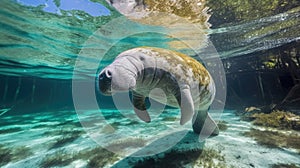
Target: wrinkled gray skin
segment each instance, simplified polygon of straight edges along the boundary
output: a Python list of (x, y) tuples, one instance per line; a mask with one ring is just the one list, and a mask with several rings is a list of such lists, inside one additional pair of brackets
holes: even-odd
[(174, 67), (174, 62), (178, 61), (170, 50), (170, 54), (171, 60), (167, 60), (166, 57), (160, 56), (160, 51), (167, 51), (163, 49), (151, 48), (136, 48), (124, 52), (117, 56), (113, 63), (104, 68), (99, 74), (97, 81), (97, 85), (100, 92), (104, 95), (112, 95), (113, 93), (120, 92), (132, 91), (134, 110), (138, 117), (145, 122), (150, 122), (151, 120), (146, 108), (145, 102), (145, 98), (149, 96), (150, 91), (156, 88), (163, 90), (164, 94), (162, 93), (151, 94), (151, 98), (159, 102), (161, 102), (165, 95), (167, 96), (167, 105), (181, 108), (181, 115), (180, 124), (182, 125), (189, 121), (193, 118), (193, 128), (194, 132), (199, 134), (204, 126), (208, 135), (218, 135), (219, 131), (216, 124), (207, 113), (209, 107), (215, 95), (215, 90), (213, 81), (210, 76), (211, 81), (207, 87), (199, 87), (199, 82), (195, 78), (189, 67), (184, 67), (179, 64)]

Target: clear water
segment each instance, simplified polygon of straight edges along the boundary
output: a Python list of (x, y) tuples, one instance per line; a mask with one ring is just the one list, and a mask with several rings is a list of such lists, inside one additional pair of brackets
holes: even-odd
[[(94, 81), (96, 72), (111, 62), (115, 56), (125, 50), (140, 46), (149, 46), (165, 48), (179, 51), (197, 58), (196, 51), (202, 60), (216, 57), (205, 49), (210, 47), (209, 39), (218, 51), (220, 58), (233, 57), (275, 48), (300, 39), (300, 30), (299, 7), (274, 16), (261, 18), (247, 22), (237, 23), (214, 29), (205, 29), (201, 43), (202, 48), (176, 46), (171, 44), (178, 41), (178, 37), (169, 36), (171, 29), (167, 27), (143, 24), (131, 21), (114, 10), (104, 2), (79, 1), (83, 4), (67, 6), (70, 2), (66, 0), (61, 0), (58, 6), (51, 0), (46, 1), (8, 0), (1, 0), (0, 19), (0, 73), (1, 77), (0, 132), (0, 166), (9, 167), (49, 167), (50, 165), (60, 167), (91, 167), (93, 161), (98, 160), (98, 167), (131, 167), (139, 162), (137, 158), (131, 159), (127, 156), (143, 155), (152, 150), (158, 152), (153, 157), (158, 160), (164, 157), (158, 154), (170, 148), (176, 151), (191, 151), (203, 148), (202, 144), (190, 139), (197, 139), (191, 132), (191, 125), (179, 126), (179, 109), (166, 109), (161, 114), (154, 110), (151, 114), (154, 119), (149, 125), (138, 120), (131, 109), (120, 111), (114, 109), (112, 99), (104, 97), (97, 97), (100, 102), (101, 112), (89, 102), (83, 102), (86, 106), (79, 108), (84, 111), (76, 111), (72, 105), (72, 82)], [(228, 129), (221, 132), (219, 136), (206, 140), (204, 148), (216, 150), (224, 158), (213, 162), (229, 167), (270, 167), (275, 164), (293, 164), (300, 166), (299, 151), (289, 146), (273, 148), (261, 145), (252, 138), (246, 137), (243, 133), (255, 128), (263, 131), (264, 128), (254, 126), (250, 123), (242, 121), (231, 110), (224, 110), (221, 117), (217, 111), (214, 118), (227, 123)], [(186, 167), (197, 167), (195, 163), (202, 155), (192, 161), (182, 164)], [(295, 134), (299, 136), (299, 132), (287, 131), (282, 131), (283, 134)], [(192, 38), (191, 34), (186, 34), (183, 38)], [(178, 157), (176, 159), (184, 162), (184, 158)], [(183, 136), (189, 140), (185, 143)], [(92, 7), (99, 7), (98, 11)], [(146, 145), (150, 146), (143, 151)], [(102, 148), (113, 151), (108, 152)]]

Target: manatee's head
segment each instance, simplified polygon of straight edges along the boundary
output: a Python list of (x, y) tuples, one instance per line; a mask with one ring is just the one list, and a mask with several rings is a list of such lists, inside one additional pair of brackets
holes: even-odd
[(104, 95), (112, 95), (113, 93), (120, 92), (124, 92), (130, 90), (134, 88), (136, 84), (136, 77), (137, 73), (135, 71), (134, 65), (132, 65), (132, 63), (126, 59), (118, 59), (113, 62), (113, 63), (106, 67), (100, 72), (98, 76), (97, 83), (100, 93)]

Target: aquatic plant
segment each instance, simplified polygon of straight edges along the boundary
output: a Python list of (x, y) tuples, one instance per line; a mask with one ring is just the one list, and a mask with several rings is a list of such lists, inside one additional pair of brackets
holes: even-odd
[(218, 125), (220, 131), (226, 131), (228, 128), (228, 124), (227, 126), (228, 122), (224, 121), (219, 121), (217, 125)]
[(12, 160), (12, 151), (9, 149), (4, 146), (6, 145), (0, 144), (0, 166), (6, 165), (8, 163)]
[(82, 160), (87, 160), (88, 164), (87, 163), (87, 167), (95, 168), (98, 167), (102, 167), (110, 163), (114, 162), (118, 159), (116, 154), (109, 151), (101, 147), (95, 147), (97, 148), (83, 150), (79, 152), (71, 153), (69, 153), (63, 150), (60, 150), (54, 153), (46, 155), (40, 164), (41, 167), (49, 167), (66, 166), (73, 162), (73, 161), (81, 159)]
[[(193, 149), (195, 150), (185, 151), (186, 152), (173, 151), (167, 154), (158, 162), (160, 166), (161, 164), (167, 166), (182, 167), (187, 164), (192, 163), (199, 157), (199, 154), (201, 157), (201, 153), (204, 151), (197, 149)], [(176, 160), (175, 162), (173, 161), (172, 163), (172, 160)]]
[(116, 161), (118, 156), (114, 153), (107, 150), (101, 147), (95, 147), (97, 148), (90, 149), (86, 149), (79, 152), (73, 155), (73, 160), (77, 160), (79, 159), (84, 160), (88, 160), (87, 168), (88, 167), (92, 167), (90, 168), (98, 167), (102, 167), (110, 163), (112, 163)]
[(291, 133), (283, 133), (276, 131), (263, 131), (251, 128), (249, 132), (246, 132), (242, 134), (245, 136), (250, 137), (257, 141), (258, 144), (266, 146), (272, 148), (283, 148), (281, 147), (288, 148), (292, 148), (297, 149), (300, 153), (300, 135)]
[(106, 146), (106, 148), (111, 149), (113, 151), (117, 151), (127, 148), (136, 148), (145, 146), (147, 141), (142, 138), (127, 138), (129, 139), (120, 140), (113, 142)]
[(202, 149), (193, 149), (182, 151), (180, 151), (172, 149), (173, 150), (166, 151), (162, 156), (156, 155), (156, 157), (149, 157), (139, 158), (139, 160), (132, 163), (133, 167), (136, 168), (140, 168), (147, 167), (150, 165), (151, 165), (155, 168), (162, 167), (172, 167), (176, 168), (183, 167), (188, 164), (194, 164), (197, 159), (198, 159), (202, 152)]
[(204, 149), (202, 153), (199, 157), (195, 164), (195, 167), (214, 167), (223, 168), (227, 167), (225, 160), (224, 155), (221, 154), (221, 151), (216, 150), (212, 148), (206, 148), (208, 149)]
[(55, 140), (57, 141), (52, 145), (50, 149), (52, 149), (64, 146), (65, 145), (74, 141), (81, 136), (81, 132), (75, 131), (76, 132), (72, 132), (70, 133), (65, 135), (63, 134), (61, 135), (63, 136)]
[(30, 128), (34, 129), (38, 129), (41, 128), (50, 127), (46, 124), (39, 124), (37, 125), (36, 125)]
[(272, 168), (298, 168), (300, 167), (294, 164), (275, 164), (270, 167)]
[(152, 157), (148, 157), (142, 158), (132, 167), (139, 168), (146, 167), (150, 165), (151, 165), (155, 168), (162, 167), (173, 167), (175, 168), (186, 167), (186, 165), (194, 165), (191, 167), (221, 167), (219, 168), (227, 167), (226, 165), (224, 156), (219, 153), (221, 152), (210, 148), (202, 150), (203, 149), (193, 149), (182, 151), (172, 150), (166, 153), (161, 157), (154, 158)]
[(89, 159), (88, 158), (88, 163), (87, 167), (93, 168), (98, 167), (103, 167), (108, 164), (111, 163), (113, 163), (118, 160), (118, 156), (114, 153), (107, 150), (101, 147), (98, 147), (96, 148), (86, 152), (82, 153), (76, 157), (81, 156), (81, 159), (83, 154), (87, 156)]
[(18, 127), (16, 127), (12, 128), (4, 129), (0, 130), (0, 134), (6, 134), (16, 132), (22, 131), (22, 128)]
[(8, 163), (14, 161), (14, 162), (17, 161), (24, 159), (33, 154), (29, 148), (25, 146), (21, 146), (13, 148), (9, 147), (6, 147), (9, 145), (1, 144), (0, 145), (0, 166), (6, 165)]
[(258, 113), (253, 114), (252, 117), (254, 120), (253, 124), (262, 126), (279, 128), (282, 129), (289, 129), (300, 130), (300, 116), (298, 116), (292, 113), (283, 111), (276, 110), (276, 111), (271, 112), (270, 114)]
[(18, 146), (20, 147), (13, 148), (12, 151), (12, 156), (13, 154), (12, 160), (14, 161), (18, 161), (26, 158), (32, 155), (33, 155), (33, 153), (29, 147), (25, 146)]
[(57, 166), (65, 166), (69, 164), (73, 161), (73, 156), (70, 154), (62, 150), (56, 152), (55, 153), (46, 155), (40, 164), (41, 167), (45, 167), (45, 168)]
[(167, 116), (163, 118), (162, 121), (171, 121), (172, 122), (177, 120), (177, 117)]

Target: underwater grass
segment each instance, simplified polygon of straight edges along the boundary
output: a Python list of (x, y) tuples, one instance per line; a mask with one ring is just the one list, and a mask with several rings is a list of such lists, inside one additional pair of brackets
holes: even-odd
[(142, 138), (127, 138), (129, 139), (120, 140), (113, 142), (106, 146), (106, 148), (107, 148), (113, 151), (117, 151), (127, 148), (135, 148), (142, 147), (146, 145), (147, 141)]
[(40, 166), (45, 168), (59, 166), (65, 166), (69, 164), (74, 160), (72, 155), (62, 150), (56, 152), (55, 153), (46, 155), (45, 157), (40, 164)]
[(164, 154), (164, 156), (160, 158), (145, 158), (138, 161), (133, 167), (136, 168), (140, 168), (149, 167), (150, 164), (153, 168), (167, 167), (178, 168), (186, 167), (188, 165), (194, 165), (191, 167), (214, 167), (223, 168), (227, 167), (226, 165), (224, 156), (219, 153), (221, 152), (210, 148), (202, 150), (203, 149), (193, 149), (185, 151), (180, 151), (172, 150), (169, 152)]
[(294, 164), (275, 164), (270, 167), (272, 168), (298, 168), (300, 167)]
[(219, 121), (218, 124), (217, 124), (220, 131), (226, 131), (228, 128), (228, 122), (224, 121)]
[(253, 128), (248, 132), (243, 133), (244, 136), (250, 137), (254, 139), (258, 144), (271, 148), (290, 148), (297, 149), (300, 154), (300, 136), (296, 134), (291, 134), (283, 133), (272, 131), (261, 131)]
[(20, 146), (15, 148), (12, 150), (13, 157), (13, 161), (18, 161), (23, 159), (28, 158), (28, 157), (33, 155), (33, 153), (29, 147), (24, 146)]
[(110, 163), (113, 163), (118, 160), (117, 155), (101, 147), (96, 147), (96, 148), (84, 150), (76, 153), (69, 153), (64, 150), (60, 150), (55, 152), (51, 154), (46, 155), (45, 157), (40, 164), (41, 167), (46, 167), (44, 168), (53, 167), (67, 166), (76, 160), (87, 160), (87, 167), (94, 168), (99, 168), (104, 166)]
[(83, 133), (83, 131), (80, 131), (77, 130), (73, 131), (66, 131), (58, 132), (61, 134), (58, 134), (63, 136), (57, 139), (56, 140), (54, 144), (49, 148), (52, 149), (64, 146), (65, 145), (71, 143), (80, 137)]
[(276, 110), (268, 114), (260, 113), (256, 113), (251, 116), (252, 117), (254, 118), (253, 124), (256, 125), (262, 126), (271, 127), (282, 129), (287, 129), (300, 130), (300, 116), (298, 116), (292, 113), (283, 111)]
[(101, 147), (97, 147), (97, 148), (81, 153), (77, 155), (77, 157), (84, 158), (85, 155), (86, 159), (88, 156), (88, 162), (87, 167), (92, 168), (100, 167), (104, 167), (106, 165), (110, 163), (113, 163), (117, 161), (118, 160), (118, 156), (114, 153), (107, 150)]
[(11, 148), (6, 147), (9, 145), (0, 144), (0, 166), (3, 166), (9, 163), (10, 162), (15, 162), (26, 158), (32, 155), (34, 155), (33, 154), (29, 148), (25, 146), (21, 146), (14, 148), (9, 147)]
[(76, 140), (79, 136), (77, 135), (73, 136), (65, 136), (58, 139), (56, 139), (56, 142), (49, 148), (51, 149), (58, 148), (70, 143)]
[(221, 151), (216, 150), (211, 148), (206, 148), (208, 149), (204, 149), (202, 153), (196, 162), (195, 167), (206, 167), (211, 168), (215, 167), (222, 168), (227, 168), (228, 166), (226, 164), (224, 155), (221, 154)]
[(186, 164), (193, 163), (198, 159), (202, 152), (202, 150), (200, 149), (192, 149), (194, 150), (182, 151), (172, 150), (169, 152), (164, 154), (163, 157), (156, 158), (150, 157), (141, 158), (136, 164), (135, 162), (133, 168), (140, 168), (149, 167), (150, 164), (154, 168), (166, 167), (179, 168), (184, 167)]
[(0, 144), (0, 166), (1, 166), (5, 165), (11, 161), (13, 156), (12, 157), (12, 153), (11, 149), (6, 148), (5, 145)]

